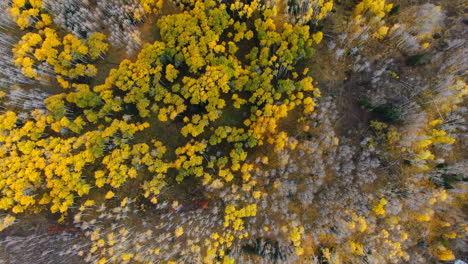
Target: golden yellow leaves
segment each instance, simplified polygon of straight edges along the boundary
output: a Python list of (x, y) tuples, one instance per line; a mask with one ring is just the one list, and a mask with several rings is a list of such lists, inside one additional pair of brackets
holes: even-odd
[(184, 231), (183, 227), (179, 227), (175, 230), (174, 234), (176, 237), (180, 237), (184, 232)]
[(423, 151), (419, 153), (418, 152), (417, 158), (423, 160), (432, 160), (436, 157), (428, 150), (425, 150)]
[(364, 253), (364, 249), (362, 244), (356, 243), (352, 241), (349, 241), (348, 244), (350, 249), (353, 254), (362, 256), (366, 255)]
[(385, 26), (380, 26), (382, 27), (379, 27), (378, 31), (375, 33), (373, 35), (374, 38), (381, 39), (385, 38), (389, 30), (389, 27)]
[(260, 8), (261, 3), (259, 0), (256, 0), (252, 1), (248, 4), (238, 1), (236, 1), (230, 5), (230, 10), (235, 11), (237, 12), (239, 17), (243, 17), (250, 18), (253, 14), (254, 12), (259, 10)]
[[(67, 139), (53, 138), (46, 140), (38, 140), (45, 127), (52, 122), (52, 126), (59, 123), (59, 127), (82, 126), (83, 120), (79, 117), (72, 121), (64, 117), (57, 122), (51, 121), (46, 117), (35, 112), (33, 115), (36, 121), (28, 121), (22, 128), (15, 129), (4, 125), (5, 129), (9, 129), (8, 143), (1, 146), (7, 149), (15, 147), (22, 156), (11, 155), (3, 158), (2, 168), (4, 172), (3, 177), (9, 177), (8, 185), (3, 186), (4, 194), (8, 195), (0, 200), (1, 206), (6, 210), (11, 209), (16, 214), (32, 207), (37, 203), (44, 205), (51, 204), (50, 211), (65, 213), (74, 202), (76, 194), (80, 196), (88, 194), (91, 188), (80, 176), (85, 165), (93, 161), (102, 154), (91, 149), (98, 147), (100, 143), (96, 140), (101, 140), (114, 135), (118, 130), (123, 135), (128, 136), (149, 126), (147, 123), (128, 124), (124, 122), (113, 122), (111, 126), (98, 132), (94, 131), (88, 132), (77, 138), (73, 137)], [(113, 185), (121, 184), (122, 178), (115, 179), (112, 170), (105, 177), (105, 172), (98, 170), (95, 175), (97, 186), (101, 187), (106, 183)], [(123, 155), (132, 155), (147, 154), (149, 146), (136, 144), (133, 149), (129, 149), (128, 153), (120, 151)], [(118, 166), (110, 166), (111, 169), (125, 170), (124, 177), (137, 177), (137, 172), (135, 168), (128, 168), (122, 164), (114, 164)], [(38, 191), (42, 185), (50, 190), (37, 201), (30, 195), (26, 195), (25, 189), (32, 191)], [(16, 116), (6, 112), (2, 117), (4, 123), (11, 119), (13, 123)], [(80, 152), (74, 151), (84, 146), (86, 147)], [(25, 166), (15, 166), (21, 163)], [(142, 160), (147, 164), (149, 160)]]
[(257, 213), (257, 205), (255, 204), (251, 204), (238, 210), (232, 205), (228, 205), (225, 209), (224, 226), (227, 227), (232, 226), (235, 231), (239, 231), (244, 229), (244, 223), (242, 219), (242, 218), (255, 216)]
[[(255, 58), (246, 64), (236, 57), (237, 47), (233, 41), (220, 42), (220, 36), (228, 26), (225, 22), (227, 13), (214, 2), (208, 14), (200, 5), (194, 10), (195, 20), (182, 15), (160, 22), (162, 34), (168, 43), (159, 42), (145, 46), (135, 62), (124, 61), (117, 70), (112, 70), (104, 85), (94, 87), (73, 85), (73, 78), (80, 76), (93, 76), (96, 72), (96, 67), (85, 63), (77, 66), (76, 61), (98, 58), (109, 47), (104, 43), (105, 35), (93, 34), (86, 41), (70, 36), (61, 37), (50, 27), (35, 35), (28, 35), (32, 39), (28, 44), (18, 46), (18, 52), (33, 53), (34, 57), (23, 56), (18, 62), (32, 77), (38, 62), (46, 62), (55, 68), (57, 81), (62, 88), (71, 89), (70, 93), (48, 99), (47, 108), (55, 114), (48, 124), (58, 133), (72, 133), (69, 139), (58, 139), (39, 147), (34, 145), (34, 141), (17, 144), (19, 151), (31, 157), (36, 150), (44, 157), (54, 157), (44, 161), (39, 171), (44, 171), (45, 177), (29, 172), (30, 181), (46, 185), (53, 191), (45, 193), (39, 203), (52, 206), (52, 212), (66, 212), (74, 202), (74, 197), (88, 194), (93, 183), (99, 188), (113, 189), (102, 195), (106, 199), (116, 199), (115, 189), (141, 174), (140, 168), (146, 168), (153, 177), (142, 184), (144, 196), (154, 203), (158, 203), (158, 196), (167, 183), (166, 175), (169, 169), (174, 168), (180, 173), (175, 180), (180, 181), (189, 174), (200, 177), (206, 185), (216, 188), (230, 188), (237, 179), (242, 182), (237, 191), (251, 192), (247, 197), (252, 200), (258, 200), (266, 196), (257, 185), (257, 179), (253, 175), (254, 165), (246, 163), (249, 148), (268, 140), (278, 151), (289, 145), (294, 149), (294, 143), (285, 132), (277, 131), (281, 120), (295, 107), (303, 103), (306, 114), (312, 112), (315, 105), (312, 95), (317, 98), (318, 90), (312, 86), (312, 80), (295, 74), (289, 85), (291, 93), (282, 93), (275, 88), (276, 79), (282, 79), (281, 71), (288, 72), (298, 58), (306, 57), (307, 49), (312, 43), (307, 29), (286, 24), (287, 31), (285, 35), (275, 34), (276, 27), (273, 18), (257, 24), (272, 38), (262, 39), (262, 60), (266, 61), (264, 69), (259, 68)], [(131, 140), (134, 134), (149, 127), (150, 123), (144, 122), (132, 124), (118, 120), (125, 107), (136, 105), (141, 118), (152, 118), (156, 116), (162, 121), (183, 119), (184, 126), (180, 132), (183, 136), (193, 138), (193, 141), (185, 142), (170, 155), (175, 154), (173, 160), (166, 161), (166, 147), (159, 141), (152, 142), (154, 146), (144, 143), (134, 144)], [(238, 207), (226, 207), (226, 223), (230, 228), (229, 232), (213, 239), (220, 245), (230, 247), (235, 237), (241, 239), (250, 236), (245, 230), (245, 218), (257, 215), (257, 205), (250, 204)], [(237, 109), (256, 114), (249, 118), (241, 117), (238, 127), (225, 124), (223, 113), (231, 104)], [(213, 172), (208, 173), (206, 168), (211, 158), (207, 152), (208, 138), (213, 146), (226, 143), (235, 146), (225, 150), (212, 166)], [(246, 23), (239, 23), (238, 40), (252, 41), (257, 31)], [(113, 246), (115, 239), (110, 233), (107, 242), (104, 237), (96, 240), (92, 250), (99, 253), (106, 243)], [(65, 114), (70, 103), (83, 109), (83, 115), (75, 119)], [(0, 202), (9, 210), (19, 202), (3, 198)], [(89, 167), (94, 173), (94, 179), (82, 175), (86, 165), (100, 163)], [(249, 7), (241, 10), (247, 18), (256, 10), (255, 1)], [(190, 77), (184, 76), (179, 65), (187, 63), (191, 71)], [(299, 256), (303, 252), (299, 247), (301, 237), (291, 236)], [(128, 252), (121, 255), (121, 261), (134, 261), (135, 255)], [(29, 197), (23, 197), (18, 205), (27, 207), (33, 204)], [(89, 131), (84, 120), (99, 123), (96, 129)], [(179, 226), (174, 232), (174, 237), (181, 237), (185, 230)], [(276, 54), (270, 54), (271, 47), (278, 45), (282, 49)], [(317, 44), (324, 37), (318, 33), (312, 37)], [(222, 257), (227, 253), (221, 249), (213, 254)], [(159, 5), (160, 1), (144, 1), (145, 3)], [(145, 12), (154, 12), (153, 7), (147, 6)], [(224, 257), (224, 263), (231, 263), (230, 258)], [(193, 110), (199, 104), (203, 110)], [(134, 117), (124, 117), (127, 122)], [(263, 164), (268, 164), (268, 159), (263, 159)], [(14, 191), (20, 193), (24, 187)], [(257, 79), (260, 71), (263, 76)]]
[(135, 256), (134, 254), (124, 253), (121, 255), (122, 260), (127, 261), (131, 259)]
[(419, 214), (416, 216), (416, 220), (420, 222), (429, 222), (431, 218), (432, 217), (428, 214), (430, 213), (427, 213), (423, 214)]
[(114, 197), (115, 195), (115, 193), (111, 191), (108, 191), (105, 196), (105, 199), (110, 199)]
[(43, 41), (42, 35), (35, 33), (28, 33), (22, 37), (20, 42), (16, 45), (15, 45), (13, 49), (15, 66), (20, 67), (24, 75), (28, 77), (33, 78), (37, 77), (37, 74), (33, 68), (33, 61), (31, 57), (28, 57), (28, 53), (31, 53), (34, 49), (34, 47)]
[(159, 13), (163, 5), (163, 0), (138, 0), (138, 1), (142, 6), (145, 13), (150, 14), (155, 14)]
[(359, 216), (354, 213), (353, 212), (352, 216), (351, 221), (348, 222), (348, 225), (349, 229), (353, 230), (357, 230), (357, 231), (362, 233), (362, 232), (366, 231), (368, 226), (366, 220), (363, 216)]
[(11, 215), (7, 214), (6, 216), (2, 217), (0, 217), (0, 231), (2, 231), (6, 228), (14, 224), (16, 219), (17, 218)]
[[(228, 26), (229, 16), (226, 11), (224, 5), (216, 5), (214, 1), (207, 1), (202, 4), (195, 5), (195, 8), (188, 13), (184, 14), (179, 14), (175, 16), (167, 16), (158, 21), (158, 25), (161, 29), (162, 38), (168, 45), (170, 49), (178, 50), (178, 54), (182, 55), (185, 61), (190, 68), (190, 72), (195, 73), (199, 71), (202, 67), (206, 65), (208, 55), (212, 56), (217, 52), (222, 52), (223, 48), (219, 47), (215, 48), (215, 44), (219, 39), (219, 37)], [(206, 6), (212, 4), (213, 8), (208, 16), (205, 10)], [(200, 25), (207, 25), (207, 27), (200, 27)]]
[(258, 139), (262, 142), (265, 133), (275, 133), (278, 123), (279, 119), (286, 117), (288, 112), (288, 107), (283, 104), (281, 105), (269, 105), (265, 106), (265, 111), (268, 115), (263, 115), (261, 110), (258, 114), (258, 118), (250, 127), (249, 131), (251, 135)]
[(12, 198), (8, 197), (2, 197), (0, 200), (0, 209), (4, 210), (8, 210), (9, 209), (13, 206), (14, 202)]
[(177, 77), (179, 73), (179, 72), (172, 64), (168, 64), (166, 67), (166, 74), (165, 76), (168, 81), (173, 82)]
[(51, 16), (50, 16), (47, 14), (41, 14), (40, 17), (41, 18), (37, 23), (35, 27), (38, 29), (41, 29), (48, 26), (52, 24), (53, 21), (52, 20)]
[(253, 193), (253, 197), (256, 199), (260, 199), (262, 195), (263, 194), (259, 191), (254, 191)]
[(455, 143), (455, 139), (447, 135), (445, 131), (433, 128), (443, 123), (443, 120), (437, 119), (428, 122), (429, 127), (432, 128), (431, 133), (428, 133), (422, 137), (426, 139), (415, 142), (413, 146), (412, 145), (412, 149), (416, 154), (415, 161), (421, 161), (423, 162), (417, 166), (421, 169), (424, 170), (430, 169), (429, 168), (425, 161), (434, 160), (436, 156), (432, 153), (430, 148), (435, 144), (451, 144)]
[[(21, 40), (13, 49), (14, 57), (16, 66), (21, 68), (24, 75), (31, 78), (38, 78), (39, 76), (34, 67), (38, 62), (46, 62), (53, 67), (55, 72), (60, 75), (75, 78), (79, 76), (96, 76), (97, 70), (94, 65), (74, 62), (78, 59), (84, 60), (89, 56), (92, 61), (107, 50), (107, 45), (104, 41), (105, 37), (102, 33), (92, 33), (88, 41), (84, 41), (70, 34), (66, 35), (63, 39), (59, 38), (55, 30), (51, 28), (46, 28), (38, 33), (30, 32), (24, 35)], [(69, 87), (62, 79), (58, 80), (63, 87)], [(29, 53), (34, 54), (34, 59), (27, 54)]]
[(268, 139), (268, 143), (274, 146), (274, 151), (278, 152), (279, 151), (284, 149), (289, 139), (287, 133), (282, 131), (278, 134), (279, 135), (269, 137)]
[(299, 226), (293, 228), (290, 233), (290, 240), (292, 241), (296, 254), (300, 256), (304, 254), (304, 250), (301, 246), (302, 241), (302, 233), (304, 232), (304, 228), (303, 226)]
[(318, 44), (322, 41), (323, 37), (323, 33), (322, 32), (318, 32), (316, 33), (315, 33), (312, 37), (315, 43)]
[(232, 97), (233, 101), (234, 99), (234, 104), (233, 104), (235, 108), (239, 109), (243, 104), (247, 103), (247, 100), (244, 99), (239, 97), (238, 94), (233, 94)]
[(331, 11), (332, 11), (333, 7), (333, 0), (329, 0), (331, 1), (326, 2), (321, 9), (320, 12), (317, 16), (317, 20), (321, 20), (322, 19)]
[(301, 2), (301, 8), (291, 8), (288, 10), (289, 15), (288, 19), (295, 23), (303, 25), (311, 21), (317, 22), (317, 21), (321, 20), (326, 17), (333, 8), (334, 1), (332, 0), (327, 1), (321, 0), (311, 0), (306, 2)]
[(381, 198), (380, 201), (371, 209), (378, 215), (383, 215), (385, 214), (385, 210), (384, 207), (387, 203), (388, 202), (385, 198)]
[(228, 169), (220, 169), (218, 175), (223, 178), (226, 182), (231, 182), (234, 177), (234, 176), (230, 170)]
[(368, 11), (380, 19), (381, 19), (393, 8), (393, 4), (386, 4), (386, 0), (362, 0), (356, 7), (354, 11), (356, 15), (363, 14), (364, 14)]
[(50, 24), (51, 20), (48, 15), (40, 14), (42, 7), (42, 0), (12, 0), (12, 6), (9, 11), (17, 25), (22, 29), (36, 25), (36, 29), (40, 29)]
[(443, 144), (441, 143), (448, 144), (453, 144), (455, 141), (455, 139), (451, 137), (447, 136), (447, 132), (446, 132), (442, 130), (433, 129), (432, 132), (432, 136), (433, 144)]
[(454, 260), (455, 258), (455, 256), (451, 250), (450, 250), (441, 243), (440, 242), (433, 245), (430, 248), (431, 253), (439, 259), (439, 260), (443, 261), (447, 261)]
[(307, 97), (303, 100), (304, 106), (304, 114), (308, 114), (313, 112), (315, 108), (316, 104), (315, 103), (311, 97)]
[[(10, 130), (14, 127), (16, 126), (16, 122), (18, 119), (17, 114), (11, 111), (7, 111), (7, 112), (1, 115), (0, 116), (0, 129), (3, 130)], [(2, 142), (5, 140), (1, 140)]]
[(362, 0), (356, 7), (354, 11), (355, 15), (354, 21), (355, 23), (355, 31), (360, 33), (363, 22), (371, 26), (374, 32), (372, 35), (373, 38), (379, 39), (383, 39), (387, 35), (389, 31), (389, 27), (385, 26), (382, 21), (388, 12), (390, 12), (393, 7), (393, 4), (386, 4), (386, 0)]
[(204, 175), (204, 170), (202, 165), (203, 161), (203, 156), (202, 155), (207, 146), (206, 142), (194, 142), (193, 144), (189, 142), (183, 147), (177, 148), (176, 151), (177, 158), (171, 165), (171, 166), (180, 170), (178, 175), (176, 179), (180, 183), (187, 174), (191, 174), (200, 177)]
[(103, 33), (95, 32), (90, 35), (86, 40), (86, 45), (88, 48), (88, 52), (92, 60), (98, 59), (98, 57), (105, 53), (108, 49), (108, 44), (104, 41), (106, 41), (106, 37)]

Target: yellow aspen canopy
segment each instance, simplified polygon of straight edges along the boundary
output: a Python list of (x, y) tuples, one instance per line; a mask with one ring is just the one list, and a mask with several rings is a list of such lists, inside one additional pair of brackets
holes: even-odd
[(466, 70), (465, 9), (461, 1), (339, 0), (92, 0), (0, 0), (0, 258), (4, 263), (201, 263), (321, 263), (466, 263), (466, 196)]

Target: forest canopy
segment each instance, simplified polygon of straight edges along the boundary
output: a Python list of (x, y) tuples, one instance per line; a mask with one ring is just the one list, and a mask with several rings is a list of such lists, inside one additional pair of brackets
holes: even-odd
[(0, 138), (0, 257), (14, 263), (62, 263), (446, 263), (466, 260), (466, 149), (466, 47), (463, 35), (465, 23), (460, 2), (367, 0), (357, 1), (310, 0), (273, 1), (171, 0), (94, 0), (0, 0), (1, 13)]

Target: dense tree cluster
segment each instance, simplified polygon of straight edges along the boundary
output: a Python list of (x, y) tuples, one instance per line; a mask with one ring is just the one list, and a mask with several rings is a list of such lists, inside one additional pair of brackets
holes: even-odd
[[(463, 147), (464, 101), (468, 92), (464, 77), (466, 66), (453, 61), (466, 51), (461, 39), (448, 44), (439, 53), (431, 48), (444, 16), (442, 8), (429, 4), (418, 6), (407, 4), (409, 12), (414, 9), (421, 20), (388, 17), (399, 12), (400, 5), (386, 0), (366, 0), (350, 2), (327, 0), (258, 1), (184, 0), (126, 0), (98, 1), (0, 0), (8, 19), (0, 18), (1, 55), (6, 73), (0, 73), (0, 197), (0, 231), (15, 228), (27, 214), (52, 216), (63, 225), (47, 230), (59, 240), (74, 244), (58, 254), (94, 263), (249, 263), (287, 261), (293, 263), (400, 263), (456, 259), (464, 249), (460, 245), (466, 237), (462, 205), (466, 200), (464, 168), (456, 151)], [(405, 66), (422, 76), (417, 67), (425, 66), (435, 75), (429, 80), (400, 78), (406, 75), (389, 56), (408, 56)], [(350, 106), (351, 88), (364, 89), (369, 96), (357, 111)], [(0, 243), (25, 251), (22, 237), (3, 238), (0, 232)], [(42, 235), (31, 234), (32, 240), (39, 241), (30, 250), (44, 251), (40, 259), (46, 261)], [(110, 57), (121, 59), (111, 70), (106, 66)], [(362, 87), (336, 87), (337, 80)], [(399, 55), (380, 50), (383, 44), (396, 50)], [(349, 120), (353, 114), (366, 116), (354, 124)], [(404, 99), (394, 98), (397, 85), (405, 88), (398, 91)], [(420, 90), (406, 89), (414, 79)], [(177, 12), (164, 10), (172, 4), (178, 7)], [(31, 107), (18, 103), (30, 97)], [(146, 42), (143, 31), (157, 41)], [(316, 79), (320, 80), (326, 88), (320, 91)], [(422, 60), (432, 51), (433, 60)]]

